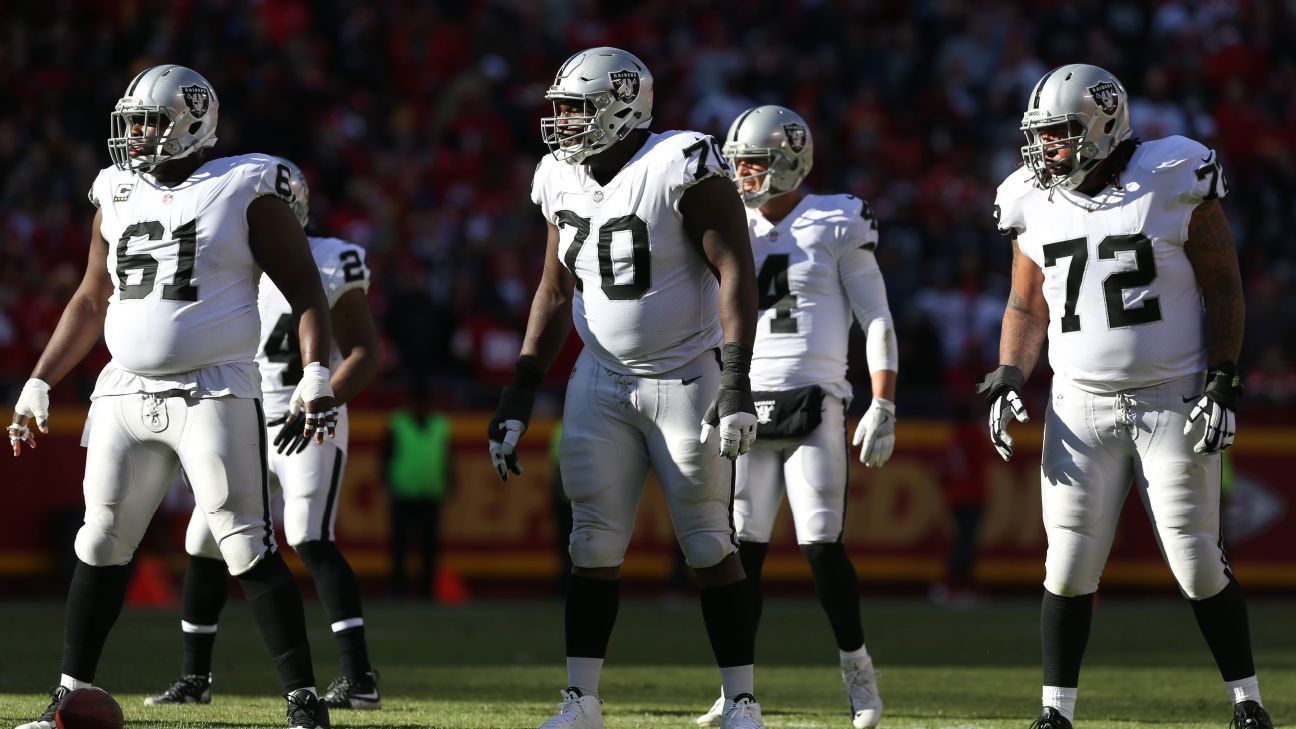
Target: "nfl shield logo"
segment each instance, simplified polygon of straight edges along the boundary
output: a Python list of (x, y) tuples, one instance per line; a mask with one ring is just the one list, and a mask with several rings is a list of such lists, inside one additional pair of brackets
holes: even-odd
[(1116, 85), (1109, 81), (1104, 81), (1092, 86), (1087, 89), (1098, 106), (1105, 114), (1110, 115), (1116, 111), (1118, 106), (1118, 94)]
[(181, 87), (184, 100), (187, 106), (194, 117), (200, 119), (207, 113), (210, 103), (210, 90), (206, 87), (197, 84)]
[(624, 69), (609, 73), (612, 94), (619, 100), (626, 103), (634, 101), (639, 94), (640, 86), (640, 73), (631, 70)]
[(806, 147), (807, 133), (805, 127), (799, 124), (793, 123), (788, 123), (783, 125), (783, 129), (786, 142), (791, 150), (795, 152), (800, 152)]

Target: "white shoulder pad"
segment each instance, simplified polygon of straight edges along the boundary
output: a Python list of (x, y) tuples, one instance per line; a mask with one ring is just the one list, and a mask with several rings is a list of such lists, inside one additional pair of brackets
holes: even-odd
[(291, 174), (287, 167), (270, 156), (262, 154), (247, 154), (230, 158), (231, 167), (236, 167), (241, 174), (242, 179), (251, 186), (254, 198), (266, 195), (274, 195), (291, 205), (293, 197), (289, 182)]
[(368, 290), (371, 276), (367, 263), (364, 249), (345, 240), (311, 236), (308, 240), (321, 275), (321, 280), (330, 308), (348, 291), (353, 289)]
[(712, 177), (722, 177), (728, 179), (731, 175), (729, 164), (722, 154), (719, 143), (710, 135), (691, 131), (666, 131), (657, 136), (654, 147), (650, 152), (659, 168), (665, 171), (667, 180), (677, 196), (692, 185)]
[(1004, 180), (997, 189), (994, 210), (996, 225), (1000, 233), (1010, 238), (1019, 237), (1026, 229), (1026, 222), (1024, 210), (1024, 199), (1035, 189), (1032, 173), (1024, 166), (1017, 169)]
[(1190, 207), (1195, 207), (1203, 201), (1221, 198), (1227, 194), (1227, 184), (1217, 153), (1194, 140), (1180, 136), (1173, 136), (1140, 144), (1141, 154), (1137, 156), (1139, 169), (1135, 173), (1150, 176), (1157, 190)]

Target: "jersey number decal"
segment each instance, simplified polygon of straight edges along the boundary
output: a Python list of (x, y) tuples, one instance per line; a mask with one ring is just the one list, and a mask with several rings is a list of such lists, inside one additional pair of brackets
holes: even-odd
[(795, 334), (798, 330), (797, 322), (792, 316), (797, 304), (797, 296), (791, 293), (788, 281), (789, 254), (773, 254), (766, 258), (758, 274), (758, 285), (759, 297), (758, 308), (763, 311), (773, 307), (776, 315), (770, 321), (770, 332)]
[(365, 278), (364, 265), (358, 252), (354, 250), (348, 250), (343, 252), (338, 256), (343, 265), (343, 271), (344, 281), (348, 283), (362, 280)]
[[(597, 243), (601, 288), (608, 300), (638, 300), (651, 285), (651, 263), (647, 224), (637, 216), (632, 214), (607, 220), (599, 227)], [(576, 276), (576, 259), (591, 233), (591, 221), (568, 210), (560, 210), (555, 213), (558, 225), (570, 225), (576, 230), (576, 234), (563, 259), (567, 268)], [(633, 282), (626, 284), (616, 284), (612, 248), (613, 233), (627, 230), (631, 236)], [(576, 288), (583, 291), (582, 281), (577, 275)]]
[[(124, 230), (118, 242), (116, 254), (116, 270), (121, 300), (142, 299), (149, 295), (154, 288), (159, 262), (151, 253), (128, 254), (128, 245), (133, 238), (144, 237), (151, 241), (162, 240), (166, 232), (163, 225), (155, 220), (133, 224)], [(198, 300), (198, 288), (191, 284), (196, 254), (196, 219), (176, 228), (172, 235), (172, 240), (177, 246), (177, 268), (172, 283), (163, 286), (162, 300), (194, 302)], [(129, 272), (134, 270), (142, 271), (139, 283), (126, 284)]]
[(717, 147), (714, 138), (706, 137), (697, 141), (682, 151), (683, 157), (688, 158), (697, 157), (697, 162), (694, 171), (694, 182), (699, 181), (712, 175), (708, 173), (707, 163), (709, 155), (714, 155), (720, 168), (727, 177), (730, 173), (730, 168), (726, 159)]
[(302, 367), (298, 334), (292, 314), (282, 314), (276, 322), (264, 346), (263, 354), (271, 362), (287, 365), (281, 376), (282, 386), (287, 387), (295, 387), (302, 377)]
[[(1107, 236), (1098, 246), (1100, 260), (1114, 260), (1118, 252), (1134, 251), (1136, 266), (1135, 270), (1112, 273), (1102, 281), (1108, 324), (1111, 329), (1155, 322), (1162, 319), (1158, 297), (1148, 297), (1139, 306), (1128, 308), (1124, 305), (1123, 290), (1150, 285), (1156, 276), (1156, 264), (1151, 240), (1142, 234)], [(1081, 330), (1080, 318), (1075, 312), (1078, 297), (1089, 254), (1087, 238), (1077, 238), (1042, 246), (1046, 267), (1053, 267), (1060, 258), (1070, 258), (1066, 282), (1066, 296), (1060, 330), (1065, 333)]]

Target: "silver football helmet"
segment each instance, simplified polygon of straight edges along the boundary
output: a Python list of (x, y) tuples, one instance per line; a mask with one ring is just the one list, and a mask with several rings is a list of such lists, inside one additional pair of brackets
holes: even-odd
[(309, 189), (303, 172), (294, 162), (282, 157), (275, 157), (276, 161), (288, 169), (289, 175), (289, 185), (293, 198), (290, 204), (291, 209), (299, 220), (303, 228), (307, 227), (309, 216)]
[[(1032, 91), (1020, 127), (1028, 141), (1021, 149), (1024, 164), (1034, 173), (1037, 185), (1046, 189), (1056, 187), (1068, 190), (1078, 187), (1093, 168), (1112, 153), (1121, 142), (1132, 137), (1127, 92), (1116, 77), (1102, 68), (1085, 64), (1070, 64), (1055, 69), (1045, 74)], [(1064, 136), (1046, 141), (1039, 135), (1042, 129), (1064, 125)], [(1068, 148), (1073, 150), (1067, 160), (1051, 161), (1048, 155)]]
[[(219, 105), (217, 96), (210, 83), (198, 73), (186, 67), (168, 64), (148, 68), (134, 78), (110, 115), (110, 135), (107, 142), (111, 159), (119, 169), (135, 172), (147, 171), (164, 161), (185, 157), (215, 144)], [(133, 133), (134, 125), (141, 125), (141, 134)]]
[[(808, 125), (801, 116), (782, 106), (766, 105), (752, 108), (739, 115), (732, 124), (726, 136), (722, 151), (732, 167), (734, 180), (746, 206), (755, 210), (773, 198), (789, 193), (796, 189), (810, 172), (813, 162), (813, 140)], [(738, 171), (738, 159), (761, 158), (766, 165), (765, 171), (741, 177)], [(748, 181), (759, 181), (754, 189), (746, 189)]]
[[(624, 138), (633, 130), (647, 126), (652, 118), (653, 77), (641, 60), (626, 51), (609, 47), (599, 47), (575, 53), (561, 66), (545, 97), (553, 103), (554, 115), (541, 120), (542, 137), (556, 159), (578, 165)], [(564, 115), (559, 109), (560, 102), (575, 108)]]

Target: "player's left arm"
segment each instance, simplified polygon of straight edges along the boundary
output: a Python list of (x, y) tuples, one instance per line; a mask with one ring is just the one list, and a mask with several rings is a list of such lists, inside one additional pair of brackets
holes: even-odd
[(1219, 200), (1213, 199), (1200, 203), (1193, 212), (1189, 224), (1189, 236), (1184, 248), (1202, 292), (1205, 312), (1205, 329), (1208, 366), (1212, 369), (1228, 363), (1236, 363), (1240, 354), (1244, 335), (1245, 305), (1237, 254), (1231, 228)]
[(1188, 436), (1199, 420), (1205, 420), (1205, 430), (1195, 446), (1196, 452), (1206, 454), (1224, 450), (1232, 445), (1236, 430), (1235, 410), (1241, 390), (1236, 364), (1241, 351), (1245, 321), (1245, 305), (1236, 250), (1230, 226), (1218, 199), (1209, 199), (1198, 205), (1191, 215), (1184, 250), (1191, 264), (1203, 298), (1206, 355), (1208, 370), (1203, 394), (1191, 412), (1183, 433)]
[(255, 260), (285, 297), (297, 319), (301, 361), (307, 363), (293, 396), (293, 403), (301, 402), (306, 414), (304, 434), (322, 443), (326, 429), (331, 437), (336, 423), (336, 405), (326, 364), (333, 335), (329, 307), (317, 266), (300, 223), (286, 201), (271, 195), (262, 195), (251, 202), (247, 209), (248, 234), (251, 251)]
[(353, 288), (342, 294), (331, 308), (331, 320), (333, 331), (343, 360), (331, 377), (331, 384), (337, 404), (342, 405), (354, 398), (372, 379), (378, 370), (380, 349), (379, 338), (367, 300), (366, 292), (359, 288)]
[(757, 421), (750, 385), (750, 370), (757, 319), (757, 288), (754, 264), (744, 210), (733, 183), (726, 177), (716, 175), (701, 180), (685, 190), (679, 204), (685, 230), (719, 281), (719, 313), (724, 335), (721, 384), (715, 400), (704, 417), (701, 439), (706, 441), (712, 428), (718, 426), (720, 431), (720, 452), (727, 457), (735, 458), (748, 450), (754, 441)]

